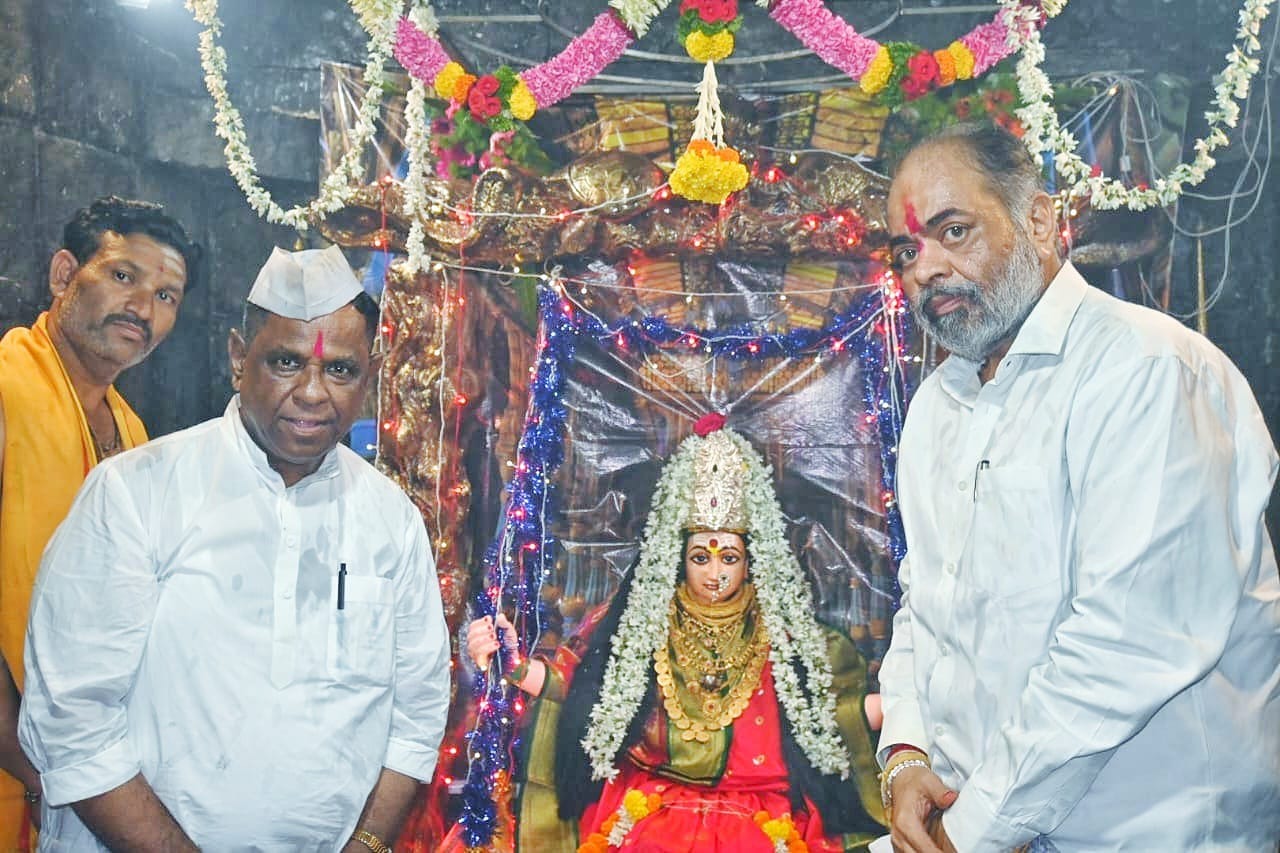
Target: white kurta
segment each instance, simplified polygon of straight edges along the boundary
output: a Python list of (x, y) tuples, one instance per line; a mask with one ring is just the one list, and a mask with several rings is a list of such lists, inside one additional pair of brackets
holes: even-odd
[[(236, 397), (222, 417), (153, 442), (96, 467), (44, 555), (32, 600), (26, 647), (27, 685), (20, 720), (20, 741), (42, 775), (45, 797), (41, 850), (99, 850), (99, 845), (66, 804), (107, 792), (141, 772), (186, 832), (205, 850), (335, 850), (346, 841), (383, 766), (424, 781), (432, 777), (449, 701), (449, 644), (429, 543), (420, 514), (398, 488), (346, 447), (334, 448), (317, 471), (288, 489), (242, 426)], [(339, 563), (346, 563), (344, 609), (336, 609)]]
[(1056, 277), (1020, 331), (992, 381), (980, 386), (976, 365), (953, 355), (923, 383), (912, 404), (902, 440), (898, 488), (909, 552), (900, 574), (905, 595), (881, 674), (886, 719), (880, 743), (927, 745), (937, 773), (961, 794), (943, 822), (960, 853), (1005, 850), (1043, 834), (1061, 851), (1273, 851), (1280, 832), (1280, 578), (1263, 516), (1277, 469), (1277, 456), (1249, 386), (1227, 359), (1205, 339), (1157, 312), (1127, 304), (1089, 286), (1069, 264)]

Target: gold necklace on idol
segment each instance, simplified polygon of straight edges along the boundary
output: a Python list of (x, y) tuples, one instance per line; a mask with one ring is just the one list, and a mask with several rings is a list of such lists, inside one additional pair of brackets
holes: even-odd
[(708, 605), (699, 603), (689, 594), (686, 584), (680, 583), (669, 605), (669, 638), (666, 648), (656, 650), (654, 655), (657, 678), (667, 713), (685, 741), (708, 742), (711, 732), (727, 727), (742, 713), (758, 683), (769, 652), (768, 639), (753, 585), (744, 582), (740, 595), (728, 603)]

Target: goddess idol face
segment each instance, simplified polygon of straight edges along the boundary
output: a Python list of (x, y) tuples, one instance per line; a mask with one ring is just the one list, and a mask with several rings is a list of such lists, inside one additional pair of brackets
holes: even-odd
[(721, 531), (708, 531), (691, 534), (686, 543), (684, 564), (687, 587), (691, 597), (701, 605), (721, 604), (734, 600), (741, 591), (748, 569), (745, 544), (740, 534)]

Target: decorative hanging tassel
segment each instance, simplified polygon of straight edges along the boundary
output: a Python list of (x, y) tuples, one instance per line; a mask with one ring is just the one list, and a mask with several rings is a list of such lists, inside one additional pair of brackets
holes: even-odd
[(677, 38), (691, 58), (705, 63), (703, 77), (697, 89), (699, 95), (691, 142), (678, 160), (669, 180), (671, 191), (690, 200), (720, 204), (732, 193), (745, 188), (749, 175), (736, 150), (724, 144), (723, 117), (714, 62), (729, 57), (735, 46), (735, 34), (742, 22), (735, 0), (682, 0)]
[(692, 138), (684, 153), (679, 158), (669, 180), (672, 191), (680, 196), (691, 200), (720, 205), (732, 193), (743, 189), (749, 180), (749, 175), (736, 150), (724, 144), (723, 115), (718, 94), (718, 83), (713, 62), (706, 61), (703, 78), (697, 89), (699, 96)]

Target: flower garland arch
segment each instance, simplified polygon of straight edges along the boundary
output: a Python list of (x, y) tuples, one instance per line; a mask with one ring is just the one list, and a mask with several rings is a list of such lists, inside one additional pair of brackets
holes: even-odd
[[(1088, 165), (1077, 153), (1078, 141), (1061, 126), (1053, 106), (1053, 89), (1041, 66), (1046, 51), (1037, 30), (1010, 31), (1011, 49), (1023, 51), (1015, 71), (1019, 91), (1026, 106), (1016, 111), (1027, 132), (1022, 139), (1035, 157), (1052, 151), (1057, 170), (1062, 175), (1066, 200), (1088, 196), (1096, 209), (1114, 209), (1122, 207), (1137, 211), (1172, 203), (1186, 188), (1199, 185), (1216, 162), (1211, 153), (1230, 142), (1226, 129), (1236, 127), (1240, 113), (1239, 102), (1247, 96), (1252, 78), (1259, 72), (1260, 27), (1276, 0), (1244, 0), (1233, 44), (1223, 71), (1215, 79), (1213, 104), (1205, 113), (1209, 131), (1193, 143), (1195, 155), (1191, 162), (1180, 163), (1149, 186), (1144, 183), (1129, 187), (1103, 175), (1098, 167)], [(1003, 8), (1017, 7), (1019, 0), (1000, 0)]]
[[(881, 43), (865, 36), (826, 7), (824, 0), (757, 0), (771, 17), (821, 59), (849, 76), (865, 93), (878, 96), (892, 105), (983, 74), (1016, 51), (1023, 38), (1063, 10), (1068, 0), (1020, 0), (1002, 5), (994, 17), (939, 50), (929, 51), (907, 42)], [(410, 15), (398, 23), (394, 54), (411, 75), (435, 89), (437, 95), (471, 111), (475, 117), (503, 131), (511, 119), (526, 121), (538, 110), (559, 102), (597, 76), (647, 32), (654, 18), (668, 7), (672, 0), (610, 0), (610, 8), (553, 58), (517, 74), (504, 65), (491, 75), (475, 76), (448, 57), (433, 28), (420, 27)], [(723, 60), (733, 49), (733, 36), (741, 22), (734, 1), (730, 12), (721, 8), (708, 16), (701, 3), (682, 0), (680, 41), (696, 62)], [(696, 11), (704, 16), (701, 30), (685, 23)]]

